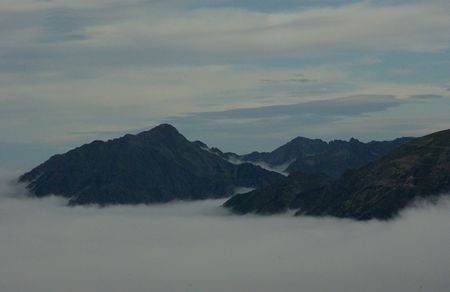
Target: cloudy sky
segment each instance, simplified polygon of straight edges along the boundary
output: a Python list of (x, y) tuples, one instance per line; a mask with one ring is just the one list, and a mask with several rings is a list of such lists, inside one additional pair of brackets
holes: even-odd
[(168, 1), (134, 0), (125, 1), (111, 0), (0, 0), (0, 164), (13, 168), (29, 167), (53, 154), (95, 139), (105, 139), (150, 128), (162, 122), (171, 122), (190, 139), (198, 139), (227, 151), (245, 152), (253, 150), (269, 150), (297, 136), (328, 139), (357, 137), (362, 140), (388, 139), (400, 136), (415, 136), (450, 127), (450, 89), (450, 4), (448, 0), (409, 1), (403, 0), (356, 1), (344, 0), (318, 0), (276, 1), (178, 0)]

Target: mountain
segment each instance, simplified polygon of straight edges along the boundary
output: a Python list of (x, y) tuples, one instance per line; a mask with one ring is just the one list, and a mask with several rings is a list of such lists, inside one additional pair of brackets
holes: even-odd
[(192, 142), (194, 143), (202, 149), (218, 156), (234, 164), (251, 163), (251, 164), (256, 165), (255, 163), (248, 161), (242, 161), (239, 155), (231, 152), (223, 152), (219, 149), (215, 147), (209, 147), (207, 144), (203, 143), (205, 142), (197, 141)]
[(327, 143), (319, 139), (310, 139), (302, 137), (298, 137), (269, 153), (265, 152), (254, 152), (240, 157), (240, 160), (264, 164), (275, 169), (281, 169), (288, 173), (294, 173), (299, 171), (307, 173), (324, 173), (332, 177), (338, 177), (347, 170), (358, 168), (387, 154), (401, 145), (406, 142), (412, 140), (412, 138), (400, 138), (390, 141), (374, 141), (365, 143), (353, 138), (348, 141), (336, 140)]
[(280, 174), (268, 171), (248, 163), (237, 165), (230, 163), (219, 156), (204, 149), (199, 142), (190, 142), (171, 125), (164, 124), (136, 135), (129, 134), (117, 139), (106, 141), (95, 141), (72, 150), (62, 155), (57, 155), (20, 177), (19, 181), (25, 183), (33, 195), (40, 197), (52, 194), (69, 198), (71, 204), (97, 204), (102, 205), (117, 204), (160, 203), (177, 199), (188, 200), (222, 197), (231, 195), (236, 187), (246, 187), (257, 188), (265, 186), (282, 178)]
[(304, 198), (308, 194), (314, 195), (330, 183), (332, 179), (326, 175), (322, 174), (312, 174), (299, 172), (290, 175), (284, 178), (280, 181), (269, 186), (246, 193), (233, 196), (232, 198), (225, 202), (224, 206), (239, 214), (254, 213), (264, 215), (268, 215), (285, 212), (290, 209), (297, 209), (300, 203), (300, 199)]
[[(450, 192), (450, 129), (428, 135), (411, 141), (404, 144), (386, 156), (359, 169), (346, 172), (342, 177), (333, 181), (319, 180), (305, 180), (303, 174), (296, 176), (291, 176), (272, 186), (256, 191), (236, 196), (227, 201), (224, 206), (238, 213), (267, 213), (263, 210), (274, 210), (281, 212), (288, 208), (297, 210), (297, 215), (331, 216), (361, 220), (378, 219), (386, 220), (396, 216), (400, 210), (407, 206), (417, 199), (433, 198), (438, 195)], [(275, 201), (285, 201), (283, 208), (269, 206)], [(298, 184), (296, 188), (287, 188), (282, 186), (292, 186)]]

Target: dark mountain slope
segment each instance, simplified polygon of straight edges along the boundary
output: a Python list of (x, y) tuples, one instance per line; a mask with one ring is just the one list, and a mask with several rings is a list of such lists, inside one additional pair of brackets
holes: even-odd
[(280, 165), (286, 165), (286, 172), (290, 173), (294, 173), (299, 171), (309, 173), (324, 173), (333, 177), (338, 177), (347, 170), (352, 169), (356, 169), (389, 153), (405, 142), (412, 140), (412, 138), (401, 138), (390, 141), (373, 141), (368, 143), (364, 143), (354, 139), (348, 141), (336, 140), (327, 143), (319, 139), (310, 139), (302, 137), (298, 137), (269, 153), (263, 153), (255, 152), (241, 156), (241, 160), (253, 162), (262, 162), (274, 168)]
[[(340, 178), (334, 181), (321, 180), (313, 178), (305, 179), (304, 174), (292, 175), (279, 183), (260, 190), (235, 196), (223, 205), (238, 213), (270, 213), (281, 212), (289, 208), (299, 209), (297, 214), (302, 214), (318, 216), (332, 216), (362, 220), (375, 219), (388, 219), (397, 215), (399, 211), (418, 198), (429, 198), (433, 196), (450, 192), (450, 129), (429, 135), (406, 143), (383, 158), (369, 164), (361, 169), (349, 171)], [(284, 202), (280, 207), (280, 201)]]
[(314, 195), (331, 181), (330, 177), (323, 174), (310, 174), (298, 172), (289, 176), (278, 182), (261, 189), (255, 190), (248, 193), (235, 195), (224, 204), (225, 207), (230, 209), (234, 212), (239, 214), (252, 213), (267, 215), (285, 212), (289, 209), (298, 209), (303, 197), (304, 198), (309, 194)]
[(299, 214), (322, 215), (353, 218), (363, 220), (375, 218), (380, 219), (388, 219), (397, 215), (399, 210), (405, 207), (417, 198), (429, 198), (433, 196), (450, 192), (450, 130), (445, 130), (417, 139), (405, 144), (392, 153), (381, 159), (368, 165), (357, 171), (348, 172), (340, 179), (328, 187), (323, 193), (318, 201), (299, 211)]
[(281, 179), (281, 175), (271, 172), (250, 164), (234, 165), (216, 155), (201, 148), (198, 143), (190, 142), (172, 126), (164, 124), (151, 130), (135, 135), (129, 135), (105, 142), (97, 141), (87, 144), (61, 155), (56, 155), (21, 177), (20, 181), (26, 183), (30, 192), (39, 197), (54, 194), (70, 198), (72, 204), (128, 204), (165, 202), (176, 199), (186, 200), (228, 196), (237, 187), (261, 187)]
[(241, 156), (243, 160), (255, 162), (264, 162), (272, 166), (281, 165), (294, 160), (300, 157), (305, 157), (315, 155), (318, 153), (322, 153), (326, 151), (328, 147), (327, 143), (319, 139), (311, 139), (302, 137), (298, 137), (285, 144), (279, 147), (271, 152), (253, 152), (249, 154)]

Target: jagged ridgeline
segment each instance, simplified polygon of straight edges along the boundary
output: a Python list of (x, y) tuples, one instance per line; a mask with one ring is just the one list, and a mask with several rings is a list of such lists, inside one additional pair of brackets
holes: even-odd
[(225, 160), (218, 155), (204, 148), (201, 143), (190, 142), (171, 125), (164, 124), (136, 135), (129, 135), (109, 141), (95, 141), (72, 150), (62, 155), (57, 155), (20, 177), (20, 181), (26, 184), (31, 193), (38, 197), (54, 195), (70, 198), (70, 204), (130, 204), (167, 202), (173, 200), (190, 200), (225, 197), (231, 195), (237, 187), (260, 188), (280, 180), (283, 176), (248, 163), (236, 165)]
[(450, 130), (438, 132), (407, 142), (386, 156), (359, 169), (349, 171), (336, 180), (332, 180), (323, 175), (298, 173), (290, 176), (271, 186), (244, 194), (237, 195), (225, 203), (226, 207), (238, 213), (249, 213), (270, 214), (282, 212), (288, 209), (297, 210), (297, 215), (332, 216), (362, 220), (375, 219), (388, 219), (397, 215), (399, 211), (406, 207), (416, 199), (427, 198), (434, 198), (438, 195), (448, 195), (450, 191)]
[(241, 160), (256, 163), (261, 163), (275, 169), (279, 169), (290, 174), (301, 171), (307, 173), (324, 173), (332, 177), (338, 177), (347, 170), (358, 168), (389, 153), (404, 143), (414, 139), (409, 137), (400, 138), (390, 141), (373, 141), (365, 143), (353, 138), (348, 141), (336, 140), (328, 142), (318, 139), (311, 139), (303, 137), (298, 137), (271, 152), (254, 152), (240, 157)]

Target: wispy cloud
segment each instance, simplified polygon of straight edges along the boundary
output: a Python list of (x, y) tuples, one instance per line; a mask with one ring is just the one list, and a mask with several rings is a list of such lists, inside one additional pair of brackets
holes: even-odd
[[(229, 7), (203, 8), (197, 2), (197, 8), (181, 11), (174, 5), (162, 5), (157, 2), (132, 2), (127, 4), (107, 3), (98, 0), (91, 3), (55, 2), (46, 2), (41, 5), (31, 4), (25, 14), (37, 17), (37, 22), (29, 22), (27, 27), (20, 21), (9, 20), (9, 30), (3, 32), (5, 38), (14, 37), (19, 32), (20, 42), (2, 46), (9, 58), (16, 61), (34, 56), (33, 63), (43, 71), (52, 67), (67, 68), (78, 64), (99, 70), (112, 64), (131, 66), (181, 63), (216, 62), (230, 57), (241, 59), (259, 56), (272, 57), (282, 54), (286, 56), (307, 56), (320, 53), (360, 49), (368, 51), (402, 50), (411, 51), (437, 51), (447, 49), (450, 45), (448, 5), (441, 1), (390, 5), (377, 5), (366, 2), (324, 8), (294, 9), (288, 12), (252, 11), (251, 6), (245, 9)], [(66, 45), (56, 46), (39, 44), (36, 40), (70, 42), (71, 46)], [(0, 13), (11, 13), (11, 8), (0, 7)], [(373, 57), (365, 59), (371, 63), (379, 60)], [(46, 59), (45, 52), (50, 52)]]
[[(173, 123), (189, 136), (202, 140), (212, 145), (218, 145), (225, 150), (243, 153), (255, 150), (264, 151), (270, 151), (293, 138), (299, 136), (326, 139), (348, 139), (353, 136), (365, 141), (390, 139), (402, 136), (419, 136), (445, 128), (446, 114), (444, 110), (436, 110), (448, 103), (448, 99), (430, 95), (424, 95), (413, 97), (402, 97), (390, 95), (358, 95), (331, 99), (315, 100), (292, 104), (252, 107), (219, 111), (194, 113), (189, 115), (170, 118), (165, 121)], [(430, 110), (435, 108), (436, 115), (432, 118), (424, 116), (420, 117), (414, 116), (426, 105)], [(406, 119), (401, 115), (402, 111), (411, 118)]]
[(205, 118), (232, 119), (275, 118), (281, 116), (299, 117), (316, 116), (322, 118), (326, 116), (332, 117), (351, 116), (373, 112), (382, 111), (392, 107), (400, 105), (403, 102), (394, 96), (388, 95), (365, 95), (361, 96), (352, 96), (333, 99), (304, 102), (295, 104), (277, 105), (253, 108), (246, 108), (236, 109), (218, 112), (208, 112), (195, 114), (194, 117)]
[(261, 79), (261, 81), (266, 83), (273, 84), (293, 83), (305, 83), (312, 82), (315, 80), (307, 78), (304, 74), (300, 73), (296, 74), (291, 78), (279, 79)]
[(411, 98), (422, 100), (431, 99), (437, 99), (444, 98), (444, 96), (440, 95), (429, 94), (427, 95), (412, 95)]
[[(168, 117), (200, 112), (221, 112), (231, 109), (273, 107), (274, 111), (290, 111), (276, 107), (320, 99), (325, 100), (354, 95), (364, 96), (389, 95), (406, 98), (412, 95), (446, 95), (446, 53), (450, 47), (449, 1), (328, 1), (284, 1), (269, 3), (251, 0), (239, 1), (214, 1), (198, 0), (176, 1), (115, 1), (98, 0), (62, 1), (5, 0), (0, 3), (0, 113), (0, 130), (2, 142), (21, 143), (39, 142), (75, 144), (89, 137), (73, 134), (109, 124), (130, 129), (145, 128), (148, 124), (164, 120)], [(302, 115), (301, 124), (319, 125), (320, 114), (305, 113), (303, 109), (293, 106)], [(336, 121), (336, 117), (324, 112), (321, 123)], [(252, 119), (248, 126), (269, 123), (267, 113), (263, 121)], [(281, 123), (292, 121), (284, 115), (269, 118)], [(395, 68), (406, 68), (409, 74), (395, 74)], [(199, 132), (209, 127), (198, 120)], [(227, 117), (220, 124), (237, 124)], [(337, 105), (345, 115), (347, 110)], [(375, 115), (384, 111), (369, 111)], [(293, 123), (286, 123), (284, 127), (292, 127)], [(409, 59), (403, 59), (405, 54), (410, 54)], [(402, 116), (403, 121), (410, 118), (406, 115)], [(108, 134), (98, 133), (102, 138)], [(228, 115), (239, 115), (239, 111)]]

